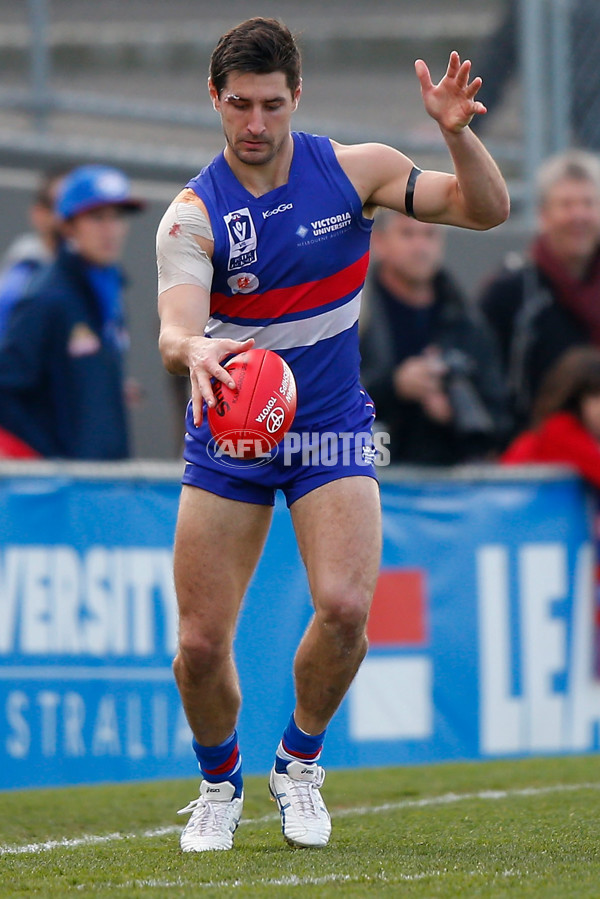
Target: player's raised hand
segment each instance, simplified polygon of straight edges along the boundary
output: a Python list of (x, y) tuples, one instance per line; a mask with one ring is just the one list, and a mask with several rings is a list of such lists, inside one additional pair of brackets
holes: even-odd
[(469, 82), (471, 71), (471, 60), (465, 60), (462, 64), (459, 55), (455, 50), (451, 52), (446, 73), (438, 84), (433, 84), (428, 66), (420, 59), (415, 60), (415, 70), (420, 82), (423, 101), (427, 112), (446, 131), (457, 133), (468, 126), (474, 115), (487, 112), (483, 103), (475, 99), (483, 81), (478, 76)]

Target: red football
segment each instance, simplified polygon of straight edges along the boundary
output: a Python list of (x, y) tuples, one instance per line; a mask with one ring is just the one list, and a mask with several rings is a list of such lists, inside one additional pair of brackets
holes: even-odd
[(221, 452), (236, 458), (250, 459), (266, 454), (276, 446), (291, 427), (296, 411), (296, 386), (293, 374), (286, 361), (273, 351), (262, 349), (252, 349), (233, 357), (225, 366), (232, 376), (237, 388), (232, 389), (218, 380), (213, 386), (216, 402), (215, 406), (208, 409), (208, 423), (216, 444)]

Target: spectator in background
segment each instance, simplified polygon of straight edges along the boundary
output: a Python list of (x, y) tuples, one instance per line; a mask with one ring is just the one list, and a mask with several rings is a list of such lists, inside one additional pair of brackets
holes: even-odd
[[(600, 349), (593, 347), (578, 347), (567, 351), (545, 375), (533, 408), (531, 429), (518, 436), (500, 459), (505, 464), (551, 463), (569, 465), (594, 489), (596, 557), (600, 561), (600, 444)], [(594, 628), (595, 662), (595, 675), (600, 677), (600, 565), (596, 565), (596, 595)]]
[(503, 454), (501, 461), (506, 464), (537, 463), (565, 464), (575, 468), (594, 488), (600, 488), (600, 349), (593, 347), (576, 347), (565, 352), (547, 372), (543, 380), (533, 406), (530, 429), (519, 435)]
[(487, 285), (480, 299), (481, 309), (498, 340), (506, 379), (510, 389), (512, 410), (517, 428), (525, 427), (530, 419), (532, 403), (545, 373), (569, 347), (590, 343), (600, 346), (600, 159), (584, 151), (572, 150), (548, 159), (541, 168), (538, 177), (539, 225), (526, 261), (503, 271)]
[(424, 465), (448, 465), (486, 458), (498, 448), (509, 427), (506, 415), (506, 399), (493, 342), (483, 323), (479, 321), (442, 265), (444, 253), (444, 232), (442, 226), (420, 222), (389, 210), (380, 210), (376, 217), (371, 246), (374, 263), (367, 285), (361, 330), (362, 382), (374, 400), (380, 422), (384, 422), (391, 434), (390, 454), (394, 462)]
[(9, 247), (0, 263), (0, 336), (5, 332), (8, 319), (13, 307), (24, 294), (32, 277), (43, 268), (53, 261), (58, 250), (59, 240), (59, 226), (54, 209), (56, 197), (60, 184), (69, 169), (58, 168), (45, 171), (42, 175), (29, 210), (29, 216), (33, 231), (18, 236)]
[(55, 262), (39, 277), (13, 311), (0, 348), (0, 427), (24, 441), (41, 456), (77, 459), (121, 459), (130, 455), (124, 393), (123, 356), (128, 344), (122, 305), (123, 276), (119, 266), (128, 229), (127, 214), (141, 209), (144, 203), (133, 197), (128, 179), (117, 169), (94, 165), (77, 168), (63, 179), (54, 208), (60, 220), (62, 243)]

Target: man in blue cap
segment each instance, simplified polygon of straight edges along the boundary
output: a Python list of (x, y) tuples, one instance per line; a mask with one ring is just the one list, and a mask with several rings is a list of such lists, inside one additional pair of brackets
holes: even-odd
[(43, 457), (108, 460), (124, 459), (130, 454), (124, 393), (123, 356), (128, 344), (122, 305), (123, 276), (119, 265), (129, 227), (127, 214), (143, 209), (144, 203), (132, 195), (130, 182), (120, 170), (100, 165), (89, 165), (76, 168), (64, 179), (56, 200), (56, 213), (61, 223), (62, 243), (56, 261), (32, 283), (28, 292), (13, 311), (8, 328), (0, 345), (0, 427), (20, 438)]

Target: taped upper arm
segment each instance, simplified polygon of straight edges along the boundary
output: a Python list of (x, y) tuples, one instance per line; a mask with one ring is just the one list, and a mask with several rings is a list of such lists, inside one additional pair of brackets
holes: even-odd
[(212, 229), (206, 213), (195, 202), (184, 202), (177, 198), (166, 211), (158, 227), (156, 243), (158, 274), (158, 295), (177, 285), (193, 285), (201, 287), (210, 292), (213, 275), (213, 265), (206, 248), (201, 244), (214, 241)]

